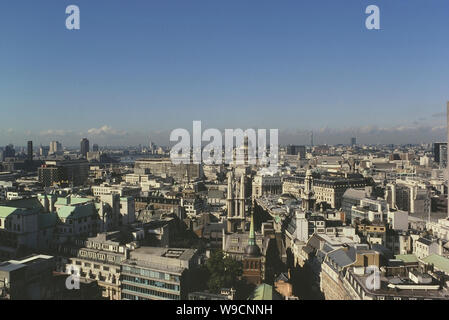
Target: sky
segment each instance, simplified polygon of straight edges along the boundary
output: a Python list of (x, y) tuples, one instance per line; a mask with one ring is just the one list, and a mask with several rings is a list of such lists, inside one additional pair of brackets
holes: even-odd
[[(55, 139), (67, 146), (78, 145), (82, 136), (99, 145), (147, 145), (150, 139), (158, 144), (167, 144), (171, 130), (178, 128), (192, 129), (192, 121), (201, 120), (203, 128), (252, 128), (279, 129), (280, 143), (309, 144), (312, 129), (315, 144), (348, 144), (351, 136), (356, 136), (359, 143), (425, 143), (446, 139), (445, 106), (449, 98), (449, 1), (445, 0), (269, 0), (39, 0), (2, 0), (0, 4), (0, 146), (8, 144), (25, 145), (27, 140), (46, 145)], [(80, 6), (81, 30), (67, 30), (65, 25), (67, 5)], [(366, 7), (373, 4), (380, 8), (380, 30), (365, 29)]]

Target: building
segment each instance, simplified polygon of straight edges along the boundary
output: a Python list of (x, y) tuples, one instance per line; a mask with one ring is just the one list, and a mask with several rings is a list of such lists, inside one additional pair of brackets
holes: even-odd
[[(316, 199), (316, 203), (327, 202), (333, 208), (339, 209), (342, 205), (343, 196), (346, 190), (350, 188), (364, 188), (368, 186), (372, 186), (375, 182), (370, 178), (366, 178), (358, 174), (353, 174), (335, 175), (312, 173), (313, 183), (313, 191)], [(301, 195), (301, 190), (304, 189), (306, 179), (305, 175), (297, 175), (291, 176), (283, 177), (283, 193), (289, 193), (300, 199)]]
[(39, 151), (39, 155), (42, 157), (47, 157), (49, 155), (50, 147), (48, 146), (40, 146)]
[(351, 137), (350, 145), (353, 146), (357, 145), (356, 144), (356, 137)]
[(178, 182), (193, 181), (202, 177), (203, 176), (202, 169), (202, 165), (193, 163), (187, 164), (174, 164), (170, 158), (150, 158), (148, 159), (140, 159), (135, 161), (135, 169), (149, 169), (151, 173), (156, 176), (165, 177), (172, 177)]
[(141, 188), (139, 186), (131, 185), (125, 185), (127, 184), (121, 185), (111, 185), (107, 183), (104, 183), (99, 186), (92, 186), (92, 192), (95, 197), (99, 197), (103, 195), (107, 195), (116, 194), (122, 197), (124, 197), (131, 196), (136, 197), (140, 195)]
[(130, 225), (136, 221), (135, 212), (135, 201), (133, 197), (126, 196), (122, 197), (118, 194), (107, 194), (100, 196), (100, 203), (97, 205), (99, 217), (102, 224), (100, 228), (103, 232), (115, 230), (121, 226)]
[(87, 138), (83, 138), (80, 142), (80, 155), (81, 153), (82, 157), (87, 158), (87, 154), (90, 150), (89, 145), (89, 140)]
[(198, 257), (195, 249), (155, 248), (157, 247), (141, 247), (130, 252), (130, 258), (122, 262), (121, 292), (123, 300), (179, 300), (186, 299), (189, 292), (190, 282), (195, 280), (189, 278), (188, 274), (190, 270), (198, 265)]
[(282, 183), (281, 178), (278, 174), (259, 172), (254, 178), (252, 184), (252, 197), (259, 197), (263, 196), (267, 194), (282, 194)]
[(47, 187), (56, 184), (69, 183), (76, 186), (85, 184), (87, 180), (89, 171), (89, 164), (87, 160), (83, 159), (78, 159), (74, 160), (46, 160), (44, 165), (38, 168), (38, 180), (42, 185)]
[(124, 243), (119, 240), (120, 236), (120, 231), (115, 232), (101, 233), (94, 237), (87, 238), (87, 240), (78, 239), (72, 242), (62, 244), (58, 246), (57, 251), (59, 256), (57, 258), (57, 270), (61, 272), (70, 273), (71, 270), (79, 274), (82, 279), (96, 281), (102, 290), (102, 297), (112, 300), (121, 300), (121, 283), (120, 279), (121, 271), (121, 263), (128, 258), (130, 249)]
[(288, 145), (286, 148), (286, 154), (289, 155), (298, 155), (300, 159), (305, 159), (306, 155), (306, 147), (302, 145)]
[(261, 251), (256, 242), (254, 226), (254, 213), (251, 216), (251, 222), (248, 240), (248, 244), (245, 249), (245, 254), (242, 261), (243, 265), (243, 271), (242, 276), (250, 283), (257, 285), (261, 285), (263, 278), (263, 271), (262, 263), (263, 263)]
[(62, 144), (57, 141), (52, 141), (51, 143), (50, 141), (49, 154), (50, 155), (54, 155), (61, 154), (62, 152)]
[(441, 244), (437, 241), (432, 240), (420, 237), (417, 241), (414, 241), (413, 246), (413, 252), (415, 256), (419, 259), (422, 259), (434, 254), (442, 255), (442, 244)]
[(33, 160), (33, 143), (32, 141), (28, 141), (27, 144), (27, 161), (31, 163)]
[(246, 215), (247, 209), (247, 204), (248, 200), (246, 194), (246, 177), (242, 174), (239, 179), (235, 177), (235, 173), (232, 169), (228, 174), (227, 201), (227, 227), (226, 229), (228, 233), (235, 232), (238, 230), (245, 230)]
[(42, 300), (52, 298), (52, 289), (53, 272), (55, 269), (55, 261), (54, 257), (45, 255), (33, 255), (19, 260), (11, 260), (0, 263), (0, 299), (17, 300)]
[(433, 145), (433, 150), (434, 162), (440, 165), (445, 161), (447, 165), (447, 142), (435, 142)]

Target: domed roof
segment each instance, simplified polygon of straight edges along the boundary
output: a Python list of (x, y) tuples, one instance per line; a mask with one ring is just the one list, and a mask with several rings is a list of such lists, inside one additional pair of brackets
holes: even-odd
[(258, 246), (254, 244), (249, 244), (245, 249), (245, 255), (248, 256), (252, 257), (256, 257), (260, 256), (260, 248)]

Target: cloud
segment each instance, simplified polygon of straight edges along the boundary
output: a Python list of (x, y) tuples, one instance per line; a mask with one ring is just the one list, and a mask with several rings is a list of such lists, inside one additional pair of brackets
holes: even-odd
[(114, 129), (112, 127), (105, 125), (99, 128), (92, 128), (87, 131), (88, 135), (95, 136), (126, 136), (127, 134), (127, 132)]
[(67, 130), (57, 129), (49, 129), (47, 130), (41, 131), (39, 134), (42, 136), (66, 136), (72, 134), (72, 132)]

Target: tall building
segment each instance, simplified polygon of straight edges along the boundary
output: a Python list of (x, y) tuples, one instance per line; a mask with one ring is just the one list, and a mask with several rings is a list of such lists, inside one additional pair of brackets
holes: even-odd
[(50, 145), (49, 154), (56, 155), (54, 154), (58, 154), (62, 152), (62, 144), (57, 141), (53, 141), (49, 143), (51, 144)]
[(355, 146), (356, 144), (356, 137), (352, 137), (351, 140), (351, 146)]
[(93, 153), (94, 152), (98, 152), (99, 151), (99, 147), (98, 144), (94, 144), (92, 148)]
[(440, 145), (439, 156), (439, 168), (441, 169), (445, 169), (447, 168), (448, 160), (448, 147), (447, 142), (446, 144), (442, 144)]
[(15, 157), (15, 150), (13, 145), (11, 144), (10, 144), (6, 146), (3, 153), (3, 157), (6, 159), (7, 158), (11, 158)]
[(86, 160), (81, 159), (77, 160), (47, 160), (45, 164), (38, 169), (38, 174), (39, 182), (45, 186), (51, 186), (55, 183), (71, 183), (74, 185), (83, 185), (86, 181), (88, 177), (89, 164)]
[[(445, 146), (447, 151), (447, 142), (436, 142), (433, 144), (433, 148), (434, 162), (439, 164), (441, 159), (441, 146)], [(447, 156), (446, 157), (447, 159)]]
[(47, 157), (49, 155), (50, 147), (48, 146), (40, 146), (39, 153), (40, 156), (43, 157)]
[(87, 157), (87, 153), (89, 152), (89, 140), (87, 138), (83, 138), (80, 143), (80, 151), (81, 155), (85, 158)]
[(28, 141), (27, 144), (27, 160), (31, 162), (32, 160), (33, 162), (33, 143), (32, 141)]

